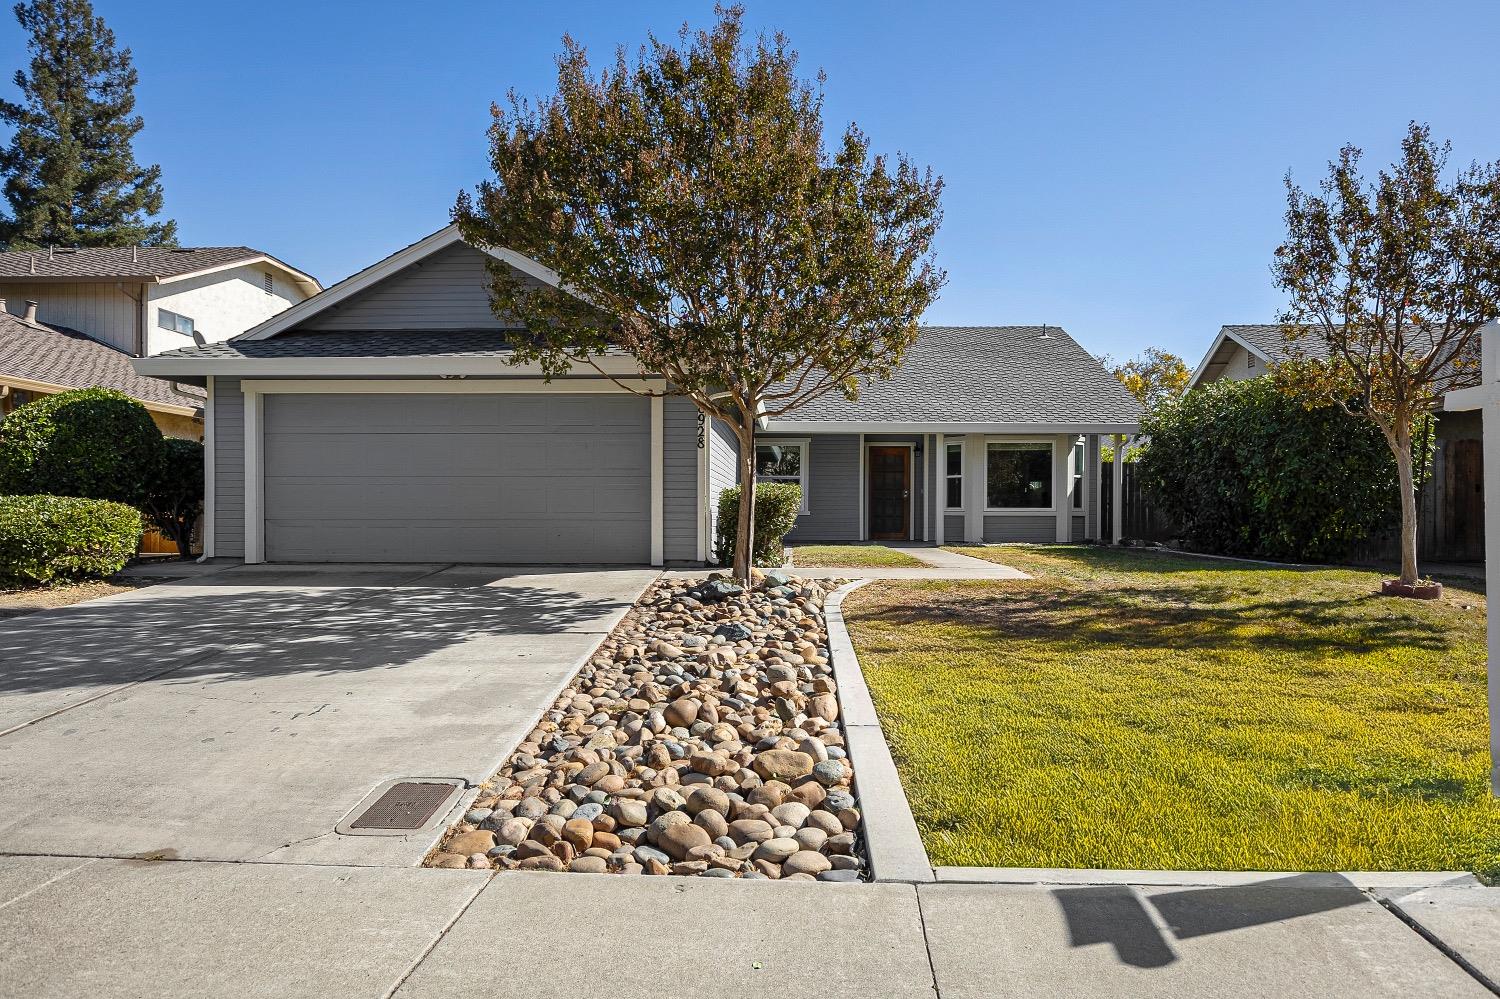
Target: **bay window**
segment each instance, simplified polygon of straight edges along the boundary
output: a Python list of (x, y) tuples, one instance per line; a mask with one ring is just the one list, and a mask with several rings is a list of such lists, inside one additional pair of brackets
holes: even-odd
[(1050, 443), (1028, 442), (992, 442), (986, 445), (986, 507), (993, 510), (1017, 510), (1050, 509), (1053, 504), (1053, 447)]

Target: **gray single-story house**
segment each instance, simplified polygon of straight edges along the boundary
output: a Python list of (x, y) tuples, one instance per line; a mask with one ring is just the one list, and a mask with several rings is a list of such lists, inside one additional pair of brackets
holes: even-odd
[[(557, 281), (545, 266), (508, 250), (472, 248), (451, 225), (232, 339), (134, 360), (140, 374), (205, 386), (207, 467), (206, 556), (277, 562), (419, 562), (633, 564), (702, 564), (711, 558), (717, 494), (734, 482), (737, 449), (733, 435), (681, 397), (644, 397), (586, 367), (547, 382), (537, 369), (507, 364), (506, 329), (490, 308), (485, 260), (495, 257), (540, 283)], [(1109, 537), (1099, 518), (1100, 435), (1136, 433), (1140, 408), (1101, 364), (1057, 326), (926, 328), (894, 377), (867, 387), (856, 404), (829, 395), (788, 416), (767, 421), (756, 452), (763, 477), (801, 483), (806, 503), (791, 537), (794, 541), (1051, 542)], [(622, 354), (602, 359), (607, 371), (639, 389), (666, 387)]]

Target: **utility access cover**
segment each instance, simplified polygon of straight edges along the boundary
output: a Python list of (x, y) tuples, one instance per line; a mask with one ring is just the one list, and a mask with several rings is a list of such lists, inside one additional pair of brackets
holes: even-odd
[(414, 831), (423, 828), (460, 790), (452, 783), (401, 781), (393, 784), (348, 825), (351, 830), (362, 830)]

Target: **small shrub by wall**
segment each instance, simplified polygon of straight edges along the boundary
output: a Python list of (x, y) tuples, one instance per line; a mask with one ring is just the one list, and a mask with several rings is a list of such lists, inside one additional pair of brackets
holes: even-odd
[(0, 493), (15, 495), (55, 495), (110, 500), (140, 507), (146, 500), (150, 479), (158, 463), (163, 437), (143, 405), (121, 392), (96, 387), (48, 395), (15, 410), (0, 425)]
[(1137, 465), (1149, 498), (1180, 528), (1190, 545), (1204, 551), (1296, 561), (1324, 561), (1337, 558), (1391, 523), (1398, 510), (1395, 462), (1383, 437), (1373, 425), (1336, 407), (1308, 408), (1280, 388), (1271, 376), (1237, 381), (1222, 380), (1196, 389), (1146, 415), (1141, 430), (1151, 438)]
[(135, 552), (143, 529), (142, 515), (134, 508), (117, 502), (45, 495), (0, 496), (0, 587), (11, 588), (44, 585), (62, 581), (103, 578), (121, 569)]
[[(801, 488), (795, 484), (776, 482), (762, 482), (756, 484), (754, 523), (754, 566), (782, 566), (785, 562), (783, 540), (793, 527), (801, 504)], [(721, 491), (718, 502), (718, 518), (716, 527), (715, 558), (719, 565), (732, 565), (738, 525), (740, 489), (737, 485)]]

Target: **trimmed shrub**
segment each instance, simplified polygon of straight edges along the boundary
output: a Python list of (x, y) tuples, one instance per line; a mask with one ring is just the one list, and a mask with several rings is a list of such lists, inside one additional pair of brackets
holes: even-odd
[[(761, 482), (756, 485), (754, 518), (753, 565), (779, 567), (785, 563), (783, 540), (793, 527), (802, 502), (800, 485), (780, 482)], [(715, 558), (719, 565), (732, 565), (738, 526), (740, 485), (721, 491), (718, 502), (718, 519), (716, 530)]]
[(204, 462), (204, 445), (195, 441), (166, 437), (162, 442), (159, 457), (149, 482), (145, 510), (149, 520), (176, 543), (182, 560), (191, 558), (192, 540), (196, 524), (202, 514), (205, 495)]
[(1241, 381), (1222, 380), (1196, 389), (1146, 415), (1141, 428), (1151, 439), (1138, 464), (1143, 487), (1164, 515), (1182, 528), (1185, 539), (1198, 550), (1283, 560), (1324, 561), (1338, 557), (1390, 525), (1398, 509), (1395, 461), (1376, 427), (1335, 407), (1308, 408), (1281, 389), (1270, 375)]
[(147, 498), (149, 481), (158, 463), (163, 438), (144, 406), (119, 391), (91, 388), (45, 396), (12, 412), (0, 425), (0, 494), (69, 496), (115, 501), (140, 507)]
[(142, 517), (136, 509), (117, 502), (45, 495), (0, 496), (0, 586), (11, 587), (44, 585), (63, 580), (96, 579), (105, 577), (121, 569), (135, 553), (142, 533)]

